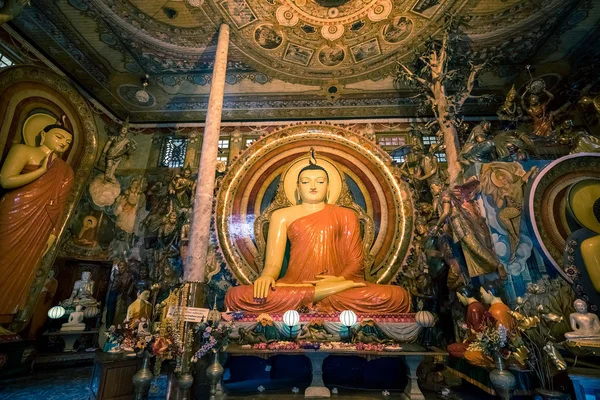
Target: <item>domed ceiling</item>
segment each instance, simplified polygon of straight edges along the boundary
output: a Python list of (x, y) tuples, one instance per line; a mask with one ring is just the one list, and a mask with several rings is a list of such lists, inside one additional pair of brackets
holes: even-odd
[[(554, 0), (207, 0), (39, 0), (11, 25), (110, 110), (122, 118), (129, 115), (133, 121), (191, 121), (203, 118), (208, 96), (218, 27), (224, 22), (231, 27), (224, 119), (263, 119), (341, 117), (412, 116), (416, 109), (409, 87), (400, 96), (393, 86), (392, 72), (398, 59), (409, 60), (427, 38), (438, 35), (448, 14), (463, 16), (465, 32), (470, 36), (472, 57), (484, 59), (496, 56), (502, 61), (493, 73), (485, 76), (482, 83), (488, 90), (500, 92), (523, 68), (524, 63), (535, 63), (550, 58), (560, 60), (570, 52), (573, 44), (581, 41), (600, 18), (591, 1)], [(142, 103), (135, 96), (144, 73), (150, 75), (149, 100)]]

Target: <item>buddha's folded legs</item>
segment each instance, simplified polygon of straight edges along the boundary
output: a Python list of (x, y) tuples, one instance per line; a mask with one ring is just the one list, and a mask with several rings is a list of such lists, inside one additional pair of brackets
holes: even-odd
[(316, 304), (317, 310), (325, 312), (351, 310), (357, 313), (368, 314), (405, 313), (410, 312), (410, 295), (404, 288), (394, 285), (384, 285), (367, 283), (367, 286), (347, 290), (328, 297)]
[(234, 311), (244, 311), (252, 313), (283, 313), (289, 310), (295, 310), (303, 306), (311, 308), (314, 296), (314, 287), (276, 287), (269, 292), (265, 302), (258, 302), (254, 297), (253, 285), (245, 285), (231, 288), (227, 291), (225, 299), (225, 304), (228, 309)]

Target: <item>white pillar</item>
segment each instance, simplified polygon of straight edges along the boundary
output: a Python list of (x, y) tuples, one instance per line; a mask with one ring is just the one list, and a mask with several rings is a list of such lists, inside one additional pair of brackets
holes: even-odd
[(228, 25), (222, 24), (220, 28), (213, 71), (210, 95), (208, 104), (206, 121), (200, 158), (199, 170), (191, 223), (191, 231), (188, 256), (184, 263), (184, 276), (187, 282), (203, 282), (205, 275), (205, 266), (210, 237), (210, 223), (212, 215), (212, 208), (216, 166), (218, 153), (218, 142), (220, 134), (221, 119), (223, 103), (230, 29)]

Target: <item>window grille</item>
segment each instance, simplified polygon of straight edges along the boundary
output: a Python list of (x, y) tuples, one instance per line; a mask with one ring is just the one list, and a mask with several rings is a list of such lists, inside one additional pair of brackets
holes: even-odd
[(10, 59), (1, 52), (0, 53), (0, 68), (3, 68), (11, 66), (14, 64)]
[(229, 139), (220, 139), (218, 142), (218, 148), (221, 149), (229, 149)]
[(184, 167), (185, 159), (187, 150), (188, 142), (187, 138), (178, 138), (168, 137), (163, 139), (160, 153), (159, 164), (160, 167), (177, 168)]

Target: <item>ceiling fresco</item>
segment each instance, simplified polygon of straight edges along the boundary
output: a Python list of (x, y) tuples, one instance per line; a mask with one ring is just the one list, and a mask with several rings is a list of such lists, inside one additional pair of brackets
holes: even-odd
[[(502, 61), (492, 72), (483, 76), (480, 88), (501, 93), (519, 74), (524, 75), (524, 64), (539, 64), (549, 57), (555, 64), (568, 57), (600, 19), (600, 11), (590, 0), (211, 0), (37, 0), (10, 26), (120, 119), (129, 116), (133, 122), (200, 121), (204, 119), (210, 88), (217, 29), (223, 22), (231, 26), (231, 32), (224, 114), (224, 120), (291, 119), (305, 118), (413, 116), (417, 108), (409, 88), (401, 88), (400, 93), (394, 88), (392, 74), (397, 60), (409, 60), (426, 39), (439, 33), (448, 14), (463, 15), (464, 29), (470, 40), (472, 57), (482, 59), (497, 57)], [(140, 79), (149, 74), (148, 99), (141, 102), (135, 95), (142, 85)], [(491, 110), (472, 103), (466, 107), (468, 112), (485, 114)]]

